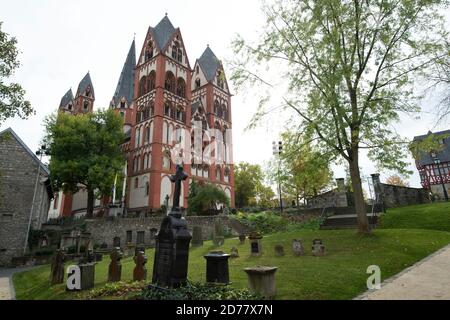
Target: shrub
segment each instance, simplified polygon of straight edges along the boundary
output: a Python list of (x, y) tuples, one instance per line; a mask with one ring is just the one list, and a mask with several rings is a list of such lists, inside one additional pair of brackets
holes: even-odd
[(91, 290), (88, 295), (88, 299), (93, 299), (101, 297), (112, 296), (125, 296), (131, 293), (135, 292), (139, 292), (147, 286), (146, 281), (130, 282), (125, 282), (122, 281), (109, 283), (100, 288)]
[(33, 254), (37, 257), (44, 256), (49, 256), (53, 254), (54, 252), (54, 250), (50, 249), (42, 249), (37, 251)]
[(242, 224), (254, 231), (264, 234), (276, 232), (286, 230), (289, 221), (281, 216), (271, 212), (264, 212), (260, 213), (246, 214), (240, 213), (235, 216)]
[(254, 300), (261, 299), (261, 297), (252, 293), (246, 289), (236, 289), (229, 286), (211, 284), (193, 283), (188, 283), (187, 285), (176, 289), (168, 289), (158, 288), (154, 286), (150, 286), (145, 289), (139, 294), (135, 296), (136, 299), (143, 300)]

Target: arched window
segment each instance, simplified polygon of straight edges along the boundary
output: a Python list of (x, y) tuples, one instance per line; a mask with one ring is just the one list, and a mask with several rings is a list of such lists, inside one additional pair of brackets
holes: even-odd
[(134, 181), (134, 188), (137, 189), (139, 185), (139, 180), (137, 176)]
[(196, 74), (199, 74), (199, 67), (197, 64), (196, 70)]
[(72, 110), (72, 105), (71, 102), (68, 106), (68, 110)]
[(168, 117), (170, 117), (171, 106), (170, 103), (166, 103), (164, 109), (164, 115)]
[(178, 108), (176, 111), (176, 120), (181, 121), (183, 121), (183, 113), (181, 108)]
[(170, 157), (168, 153), (166, 151), (163, 156), (163, 168), (167, 170), (171, 169), (170, 168)]
[(173, 93), (175, 93), (175, 78), (172, 72), (168, 71), (166, 74), (165, 81), (165, 89)]
[(151, 168), (151, 157), (152, 159), (151, 154), (152, 153), (148, 153), (148, 166), (147, 167), (148, 169)]
[(145, 61), (147, 61), (153, 57), (153, 48), (151, 40), (150, 42), (149, 40), (146, 51), (145, 52)]
[(224, 178), (225, 182), (229, 183), (227, 182), (229, 182), (230, 171), (229, 167), (226, 167), (224, 173)]
[(123, 109), (127, 106), (126, 105), (125, 101), (121, 101), (120, 104), (120, 108)]
[(178, 54), (177, 58), (178, 62), (182, 63), (183, 61), (183, 54), (182, 49), (179, 48), (178, 50)]
[(176, 60), (177, 58), (177, 53), (178, 49), (176, 45), (173, 45), (172, 48), (172, 58)]
[(144, 156), (144, 161), (143, 168), (144, 170), (148, 168), (148, 155), (147, 152)]
[(165, 120), (163, 123), (163, 143), (168, 144), (169, 142), (169, 126), (167, 122)]
[(199, 78), (198, 77), (195, 81), (195, 89), (197, 89), (201, 86), (201, 82)]
[(178, 78), (177, 83), (177, 87), (176, 94), (179, 96), (184, 98), (186, 95), (186, 84), (183, 78)]
[(218, 116), (219, 114), (220, 104), (218, 100), (215, 100), (214, 105), (214, 114)]
[(216, 179), (217, 181), (221, 181), (221, 171), (220, 167), (216, 167)]
[(149, 182), (147, 181), (145, 185), (145, 193), (147, 197), (149, 194)]
[(89, 102), (85, 100), (83, 104), (83, 107), (85, 111), (87, 111), (89, 107)]
[(155, 89), (156, 83), (156, 76), (155, 71), (151, 71), (148, 77), (147, 84), (147, 88), (149, 92)]
[(140, 145), (141, 132), (141, 128), (139, 126), (136, 130), (136, 135), (135, 140), (136, 138), (135, 143), (135, 147), (139, 147)]
[(140, 171), (141, 169), (141, 157), (139, 156), (137, 156), (137, 171)]
[(217, 79), (216, 77), (217, 84), (219, 87), (223, 89), (224, 87), (224, 77), (222, 71), (219, 70), (217, 74)]
[(148, 77), (144, 76), (140, 79), (139, 86), (139, 96), (141, 96), (145, 94), (146, 92), (146, 84), (147, 78)]

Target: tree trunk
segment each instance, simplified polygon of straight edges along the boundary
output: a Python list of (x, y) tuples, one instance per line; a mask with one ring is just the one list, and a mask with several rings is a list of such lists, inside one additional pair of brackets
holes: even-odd
[(94, 205), (95, 198), (94, 193), (94, 191), (89, 188), (88, 187), (87, 205), (87, 209), (86, 216), (89, 217), (93, 217)]
[(370, 233), (365, 203), (363, 193), (360, 175), (358, 154), (357, 151), (353, 153), (353, 157), (349, 162), (349, 166), (352, 186), (353, 190), (355, 206), (357, 217), (358, 225), (358, 229), (359, 233)]

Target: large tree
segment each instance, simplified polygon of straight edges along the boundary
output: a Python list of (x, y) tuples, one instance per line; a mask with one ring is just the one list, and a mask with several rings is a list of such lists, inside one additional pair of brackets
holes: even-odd
[(445, 30), (441, 13), (445, 11), (446, 1), (420, 0), (294, 0), (285, 0), (263, 5), (267, 25), (262, 27), (260, 40), (252, 44), (239, 37), (234, 41), (235, 57), (232, 80), (238, 88), (254, 85), (266, 86), (262, 92), (258, 111), (250, 126), (256, 125), (269, 111), (271, 98), (287, 81), (287, 90), (282, 98), (282, 108), (292, 112), (292, 119), (299, 127), (298, 134), (309, 134), (323, 153), (333, 153), (348, 163), (350, 172), (358, 221), (359, 231), (365, 233), (370, 232), (366, 214), (359, 166), (361, 149), (367, 149), (369, 158), (377, 162), (379, 167), (406, 173), (406, 142), (393, 129), (392, 124), (399, 120), (400, 113), (419, 111), (413, 91), (413, 78), (438, 58), (442, 47), (441, 39)]
[(226, 206), (230, 206), (230, 199), (222, 189), (218, 186), (213, 184), (207, 183), (203, 183), (197, 182), (195, 179), (191, 181), (188, 199), (188, 213), (192, 215), (201, 215), (209, 212), (210, 209), (217, 210), (219, 204), (222, 204)]
[(62, 113), (54, 114), (46, 119), (46, 131), (45, 142), (49, 145), (51, 154), (50, 169), (53, 183), (56, 189), (74, 193), (85, 187), (88, 196), (87, 203), (87, 216), (93, 216), (94, 201), (96, 197), (107, 196), (111, 195), (116, 175), (121, 175), (125, 161), (119, 146), (123, 141), (124, 137), (121, 117), (111, 110), (105, 111), (101, 110), (93, 113), (74, 115)]
[(262, 188), (264, 180), (264, 175), (260, 166), (256, 164), (251, 164), (246, 162), (242, 162), (234, 165), (235, 191), (235, 201), (238, 208), (250, 205), (256, 203), (256, 199), (259, 194), (261, 194), (261, 190), (266, 196), (267, 192), (268, 191)]
[(281, 182), (282, 192), (288, 198), (295, 199), (296, 204), (300, 204), (300, 199), (306, 200), (308, 198), (316, 195), (325, 189), (330, 185), (332, 178), (332, 173), (330, 169), (330, 158), (315, 148), (306, 136), (300, 136), (294, 131), (287, 131), (281, 134), (282, 148), (282, 152), (269, 165), (269, 176), (274, 183)]
[(18, 115), (20, 118), (25, 119), (35, 113), (29, 102), (24, 99), (25, 91), (18, 83), (11, 82), (7, 83), (6, 79), (12, 76), (17, 68), (21, 65), (17, 58), (19, 52), (16, 46), (17, 45), (17, 41), (15, 37), (9, 37), (9, 35), (1, 30), (2, 23), (0, 20), (0, 125), (7, 119)]

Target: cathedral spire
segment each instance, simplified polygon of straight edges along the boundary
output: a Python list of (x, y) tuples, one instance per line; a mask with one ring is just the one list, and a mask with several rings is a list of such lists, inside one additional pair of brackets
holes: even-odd
[(111, 107), (118, 107), (120, 101), (123, 97), (127, 105), (131, 105), (134, 95), (134, 81), (136, 60), (135, 41), (134, 38), (128, 52), (127, 57), (122, 69), (113, 98), (111, 103)]

